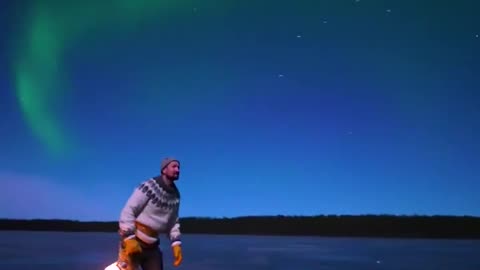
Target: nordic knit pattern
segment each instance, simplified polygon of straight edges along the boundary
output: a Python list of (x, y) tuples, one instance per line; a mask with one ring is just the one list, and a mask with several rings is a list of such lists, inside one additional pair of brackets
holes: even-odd
[(159, 238), (153, 238), (148, 236), (135, 228), (135, 220), (148, 226), (160, 234), (165, 233), (168, 237), (173, 245), (181, 244), (180, 239), (181, 234), (180, 230), (179, 215), (180, 193), (174, 184), (172, 187), (166, 185), (160, 177), (155, 177), (141, 183), (133, 192), (121, 212), (119, 223), (119, 229), (131, 235), (136, 234), (141, 240), (147, 243), (155, 243)]

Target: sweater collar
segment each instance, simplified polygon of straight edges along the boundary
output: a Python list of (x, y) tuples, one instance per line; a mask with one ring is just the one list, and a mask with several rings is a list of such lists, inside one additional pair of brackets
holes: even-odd
[(172, 185), (170, 186), (167, 185), (163, 180), (161, 175), (160, 175), (153, 177), (153, 178), (160, 187), (169, 193), (172, 194), (179, 193), (177, 192), (177, 188), (175, 184), (175, 183), (172, 182)]

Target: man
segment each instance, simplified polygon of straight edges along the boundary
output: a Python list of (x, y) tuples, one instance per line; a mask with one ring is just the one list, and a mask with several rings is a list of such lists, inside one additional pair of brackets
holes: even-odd
[(166, 234), (170, 241), (174, 257), (173, 265), (176, 267), (180, 265), (183, 259), (181, 248), (179, 214), (180, 194), (174, 182), (179, 179), (180, 167), (180, 162), (173, 158), (165, 158), (161, 163), (161, 174), (143, 182), (133, 192), (121, 212), (119, 223), (119, 232), (121, 237), (117, 267), (123, 270), (137, 270), (140, 266), (144, 270), (163, 270), (163, 254), (159, 246), (159, 234)]

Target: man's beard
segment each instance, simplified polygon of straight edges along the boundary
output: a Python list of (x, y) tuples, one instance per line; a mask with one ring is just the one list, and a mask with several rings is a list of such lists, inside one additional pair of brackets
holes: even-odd
[(167, 176), (168, 179), (172, 181), (178, 180), (179, 178), (179, 174), (178, 174), (171, 176)]

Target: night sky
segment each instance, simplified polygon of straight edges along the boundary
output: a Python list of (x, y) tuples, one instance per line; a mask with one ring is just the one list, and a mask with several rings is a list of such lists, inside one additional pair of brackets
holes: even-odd
[(372, 0), (288, 1), (176, 1), (130, 0), (64, 4), (59, 1), (21, 1), (1, 2), (0, 71), (0, 218), (63, 218), (83, 220), (116, 220), (128, 197), (140, 182), (158, 174), (161, 159), (171, 155), (181, 160), (182, 170), (178, 185), (182, 194), (181, 216), (198, 216), (362, 214), (480, 215), (480, 142), (480, 4), (475, 1), (379, 1)]

